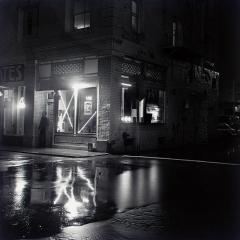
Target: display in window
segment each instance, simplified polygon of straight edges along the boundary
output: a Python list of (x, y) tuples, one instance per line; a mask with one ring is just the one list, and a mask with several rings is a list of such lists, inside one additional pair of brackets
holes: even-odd
[(85, 101), (84, 104), (84, 115), (92, 115), (92, 101)]
[(165, 119), (165, 91), (151, 88), (146, 90), (146, 109), (145, 122), (150, 123), (164, 123)]
[(96, 133), (96, 110), (97, 106), (96, 101), (96, 88), (83, 88), (85, 89), (66, 90), (62, 90), (58, 91), (59, 98), (58, 103), (57, 127), (57, 132), (62, 133), (76, 134), (89, 133)]
[(155, 123), (160, 122), (160, 109), (158, 105), (152, 104), (147, 104), (146, 109), (146, 114), (148, 114), (150, 119), (150, 123)]
[(24, 135), (24, 124), (25, 104), (25, 87), (21, 86), (20, 86), (13, 88), (4, 90), (3, 96), (4, 98), (4, 135), (17, 135), (21, 136)]
[(136, 99), (135, 88), (130, 84), (128, 84), (122, 83), (122, 90), (121, 109), (121, 121), (127, 123), (136, 122), (137, 120), (137, 114), (136, 103)]

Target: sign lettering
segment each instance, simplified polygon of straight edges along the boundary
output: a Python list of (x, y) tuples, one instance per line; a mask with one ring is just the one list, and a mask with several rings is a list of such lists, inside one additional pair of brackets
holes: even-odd
[(14, 65), (4, 66), (0, 67), (0, 82), (10, 82), (23, 81), (24, 75), (24, 65), (22, 64), (18, 64), (20, 65)]

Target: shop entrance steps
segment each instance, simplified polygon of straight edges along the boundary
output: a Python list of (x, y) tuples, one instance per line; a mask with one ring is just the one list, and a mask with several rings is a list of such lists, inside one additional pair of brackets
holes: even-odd
[(83, 150), (88, 151), (88, 144), (86, 143), (73, 144), (65, 143), (55, 143), (54, 145), (53, 143), (53, 148), (67, 149), (78, 150)]

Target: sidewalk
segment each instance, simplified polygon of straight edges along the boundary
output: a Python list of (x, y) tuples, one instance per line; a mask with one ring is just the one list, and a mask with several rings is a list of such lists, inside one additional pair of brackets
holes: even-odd
[(95, 157), (98, 156), (108, 155), (107, 153), (95, 152), (91, 152), (83, 150), (73, 149), (52, 148), (27, 148), (23, 147), (5, 146), (0, 146), (0, 151), (14, 152), (41, 155), (51, 156), (60, 157), (79, 158)]
[(111, 219), (104, 221), (91, 223), (81, 226), (72, 226), (64, 228), (60, 234), (46, 238), (41, 238), (41, 240), (95, 240), (122, 240), (126, 239), (131, 240), (155, 240), (159, 239), (164, 240), (166, 239), (165, 233), (165, 228), (168, 223), (164, 211), (163, 213), (159, 204), (153, 204), (151, 205), (142, 207), (126, 211), (122, 213), (118, 213)]
[[(183, 225), (176, 229), (173, 225), (174, 221), (159, 203), (141, 207), (125, 211), (125, 212), (115, 214), (111, 219), (104, 221), (91, 223), (81, 226), (71, 226), (63, 228), (61, 233), (54, 236), (43, 238), (38, 238), (38, 240), (195, 240), (212, 239), (225, 240), (234, 238), (226, 238), (219, 229), (216, 233), (216, 231), (208, 231), (205, 229), (197, 226), (196, 229)], [(184, 216), (177, 216), (184, 220)]]

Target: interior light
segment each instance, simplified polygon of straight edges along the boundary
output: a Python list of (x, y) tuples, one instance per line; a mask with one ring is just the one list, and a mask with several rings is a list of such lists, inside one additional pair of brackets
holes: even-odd
[(129, 79), (129, 76), (123, 75), (121, 75), (122, 78)]
[(0, 91), (0, 97), (4, 96), (3, 95), (2, 91)]
[(125, 83), (121, 83), (121, 85), (127, 87), (131, 87), (132, 85), (133, 84)]
[(121, 117), (121, 121), (126, 123), (130, 123), (132, 120), (131, 116), (123, 116), (125, 117)]
[(72, 85), (72, 87), (74, 90), (75, 91), (79, 90), (80, 89), (88, 87), (87, 86), (87, 84), (85, 83), (76, 83)]
[(91, 101), (92, 101), (92, 96), (86, 96), (86, 100)]
[(18, 108), (20, 109), (24, 109), (26, 105), (25, 104), (24, 97), (21, 97), (18, 104)]

